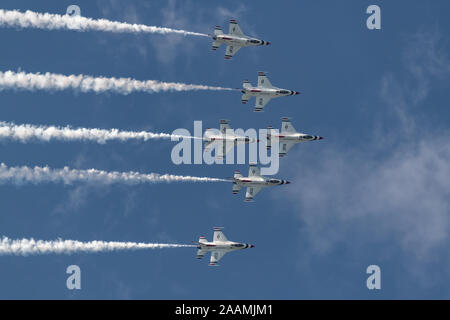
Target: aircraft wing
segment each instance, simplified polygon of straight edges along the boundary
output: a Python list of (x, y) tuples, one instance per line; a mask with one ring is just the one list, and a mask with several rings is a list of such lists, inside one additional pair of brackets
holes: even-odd
[(214, 147), (217, 142), (215, 141), (207, 141), (206, 143), (205, 141), (204, 147), (205, 151), (210, 152), (211, 152), (211, 151)]
[(244, 36), (244, 35), (237, 22), (238, 21), (231, 19), (233, 20), (230, 20), (229, 30), (229, 34), (232, 35), (240, 36)]
[(249, 173), (248, 175), (249, 177), (254, 176), (261, 176), (260, 169), (257, 165), (250, 165), (249, 169)]
[(281, 133), (297, 133), (296, 129), (294, 127), (289, 119), (290, 118), (282, 118)]
[(279, 155), (280, 157), (284, 157), (287, 153), (296, 143), (292, 141), (288, 141), (286, 142), (280, 142), (280, 146)]
[(227, 252), (228, 251), (222, 250), (214, 250), (216, 251), (211, 251), (210, 266), (216, 266), (218, 262), (219, 261), (220, 261)]
[(269, 80), (267, 76), (264, 72), (258, 72), (258, 87), (269, 88), (273, 88), (273, 86)]
[(270, 96), (256, 96), (256, 105), (254, 110), (255, 112), (259, 112), (263, 110), (264, 106), (272, 99)]
[(218, 227), (215, 227), (214, 230), (213, 238), (213, 242), (220, 241), (228, 241), (226, 237), (222, 231), (222, 228)]
[(247, 187), (246, 194), (245, 202), (249, 202), (253, 201), (253, 198), (261, 191), (262, 187), (258, 187), (252, 186), (251, 187)]
[(234, 45), (227, 45), (225, 55), (225, 59), (230, 59), (241, 47), (242, 46)]
[(228, 154), (229, 151), (234, 148), (234, 143), (230, 141), (222, 141), (220, 144), (220, 148), (219, 146), (216, 150), (216, 156), (220, 159), (221, 159), (225, 158), (226, 154)]
[(234, 148), (234, 142), (227, 140), (229, 141), (220, 140), (216, 140), (214, 141), (206, 142), (204, 146), (204, 150), (207, 152), (212, 152), (212, 150), (215, 150), (215, 156), (219, 159), (223, 159), (230, 151), (230, 150)]

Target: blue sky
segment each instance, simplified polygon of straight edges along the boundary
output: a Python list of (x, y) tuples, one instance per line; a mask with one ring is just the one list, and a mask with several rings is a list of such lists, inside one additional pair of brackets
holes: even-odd
[[(123, 77), (238, 87), (245, 78), (255, 83), (257, 71), (268, 71), (273, 84), (303, 92), (300, 96), (273, 100), (262, 114), (254, 114), (252, 104), (242, 105), (238, 92), (187, 92), (154, 94), (134, 93), (129, 95), (62, 92), (0, 92), (0, 120), (19, 123), (169, 132), (177, 128), (192, 129), (194, 120), (203, 120), (204, 126), (217, 127), (219, 119), (230, 119), (233, 128), (264, 128), (270, 124), (278, 128), (282, 116), (290, 116), (297, 130), (325, 137), (323, 141), (298, 145), (282, 161), (278, 176), (294, 183), (260, 192), (255, 203), (244, 204), (242, 193), (234, 197), (228, 184), (171, 184), (97, 187), (90, 185), (0, 185), (1, 212), (0, 217), (1, 234), (13, 238), (56, 239), (189, 243), (203, 234), (211, 240), (213, 226), (223, 226), (229, 239), (256, 244), (254, 249), (228, 254), (217, 269), (195, 259), (195, 249), (173, 249), (95, 254), (26, 256), (2, 256), (0, 267), (0, 298), (32, 298), (93, 299), (97, 298), (176, 299), (288, 299), (333, 298), (343, 299), (416, 298), (450, 298), (449, 290), (450, 170), (449, 122), (450, 26), (446, 13), (450, 11), (449, 1), (285, 1), (281, 2), (201, 1), (15, 1), (3, 0), (1, 8), (65, 14), (68, 4), (79, 4), (82, 16), (185, 29), (209, 34), (217, 24), (227, 29), (229, 18), (236, 18), (244, 32), (271, 42), (269, 47), (242, 49), (230, 62), (223, 59), (224, 47), (213, 53), (209, 39), (192, 37), (85, 32), (1, 29), (0, 69)], [(172, 141), (113, 143), (21, 143), (1, 141), (1, 161), (11, 166), (20, 165), (149, 172), (228, 178), (236, 168), (246, 173), (247, 165), (173, 165), (170, 159)], [(382, 31), (369, 31), (366, 27), (366, 8), (375, 2), (382, 8)], [(77, 263), (82, 270), (82, 291), (66, 290), (66, 266)], [(366, 290), (366, 268), (373, 263), (382, 267), (382, 291)]]

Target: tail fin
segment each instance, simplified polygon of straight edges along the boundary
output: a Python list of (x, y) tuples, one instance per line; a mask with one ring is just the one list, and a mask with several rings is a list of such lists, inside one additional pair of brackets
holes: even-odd
[(216, 26), (214, 31), (214, 35), (222, 35), (223, 33), (222, 29), (220, 28), (222, 27)]
[[(235, 182), (233, 183), (232, 192), (233, 194), (237, 194), (240, 190), (242, 187), (243, 186), (236, 184)], [(234, 179), (242, 178), (243, 176), (239, 170), (236, 170), (234, 174)]]
[(201, 249), (200, 249), (198, 250), (197, 251), (197, 259), (202, 259), (207, 252), (209, 251)]
[[(242, 90), (243, 95), (242, 96), (241, 100), (243, 104), (246, 104), (248, 101), (252, 96), (252, 95), (248, 93), (244, 90)], [(251, 88), (251, 85), (248, 80), (244, 80), (243, 85), (243, 89), (247, 89)]]
[(271, 132), (273, 128), (272, 126), (268, 126), (267, 129), (267, 150), (271, 149)]
[(212, 46), (212, 50), (217, 50), (220, 46), (222, 43), (217, 41), (213, 41)]
[(248, 102), (251, 97), (251, 95), (247, 93), (244, 93), (241, 98), (242, 103), (245, 104)]
[(227, 133), (226, 132), (226, 130), (231, 130), (231, 128), (228, 122), (228, 120), (220, 120), (220, 132), (223, 134)]
[(242, 186), (237, 184), (233, 184), (232, 190), (232, 194), (237, 194), (240, 190), (242, 187)]

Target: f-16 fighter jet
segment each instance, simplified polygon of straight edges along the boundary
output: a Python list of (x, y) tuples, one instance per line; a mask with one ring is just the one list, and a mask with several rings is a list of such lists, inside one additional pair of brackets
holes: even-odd
[(214, 130), (208, 128), (205, 132), (204, 139), (206, 142), (204, 147), (206, 151), (211, 151), (215, 147), (217, 147), (215, 156), (219, 159), (223, 159), (228, 152), (233, 148), (239, 144), (245, 144), (249, 143), (258, 142), (258, 140), (243, 136), (236, 135), (230, 126), (227, 120), (220, 120), (220, 133)]
[(224, 34), (222, 30), (219, 26), (216, 26), (212, 38), (214, 40), (212, 44), (212, 50), (216, 50), (223, 43), (227, 45), (225, 55), (225, 59), (230, 59), (240, 48), (248, 46), (257, 46), (268, 45), (271, 43), (261, 40), (257, 39), (244, 35), (242, 31), (235, 20), (230, 20), (229, 30), (229, 34)]
[(195, 243), (199, 244), (198, 245), (197, 258), (201, 260), (206, 253), (211, 252), (211, 256), (209, 266), (218, 266), (218, 261), (227, 253), (233, 251), (249, 248), (253, 248), (254, 245), (229, 241), (226, 237), (222, 231), (223, 228), (218, 227), (214, 227), (214, 233), (212, 242), (208, 242), (204, 236), (200, 236), (199, 241)]
[(257, 87), (252, 87), (248, 80), (244, 80), (243, 87), (241, 91), (243, 93), (242, 98), (242, 103), (246, 104), (252, 96), (256, 96), (256, 105), (254, 111), (258, 112), (262, 111), (265, 105), (273, 98), (281, 97), (283, 96), (298, 95), (300, 92), (290, 90), (282, 89), (273, 86), (270, 82), (267, 76), (264, 72), (258, 72), (258, 83)]
[(245, 199), (244, 201), (252, 203), (253, 199), (262, 188), (286, 184), (290, 184), (289, 181), (265, 177), (260, 174), (260, 168), (253, 164), (249, 167), (249, 173), (248, 177), (243, 177), (240, 171), (235, 171), (234, 176), (232, 179), (233, 183), (232, 193), (237, 194), (242, 187), (247, 187)]
[[(290, 118), (283, 117), (282, 120), (281, 128), (280, 132), (277, 136), (279, 140), (279, 156), (284, 157), (291, 148), (296, 144), (301, 142), (318, 140), (322, 140), (324, 138), (319, 136), (314, 136), (298, 132), (296, 130), (291, 123)], [(272, 135), (276, 135), (271, 133), (272, 126), (268, 126), (267, 143), (267, 149), (271, 149), (271, 139)]]

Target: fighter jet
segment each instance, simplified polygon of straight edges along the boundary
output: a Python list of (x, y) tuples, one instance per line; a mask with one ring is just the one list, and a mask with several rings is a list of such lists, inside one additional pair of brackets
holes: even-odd
[(212, 44), (212, 50), (216, 50), (223, 43), (227, 45), (225, 55), (225, 59), (230, 59), (240, 48), (248, 46), (257, 46), (268, 45), (271, 43), (269, 42), (257, 39), (244, 35), (242, 31), (235, 20), (230, 20), (229, 30), (229, 34), (224, 34), (222, 30), (219, 26), (216, 26), (212, 38), (214, 40)]
[(248, 80), (244, 80), (243, 87), (241, 91), (243, 93), (242, 98), (242, 103), (246, 104), (252, 96), (256, 96), (256, 105), (254, 111), (258, 112), (262, 111), (265, 105), (273, 98), (285, 96), (296, 95), (300, 94), (299, 92), (285, 89), (281, 89), (273, 86), (270, 82), (267, 76), (264, 72), (258, 72), (258, 83), (257, 87), (252, 87)]
[[(301, 142), (318, 140), (322, 140), (324, 138), (320, 136), (315, 136), (298, 132), (296, 130), (291, 123), (290, 118), (283, 117), (282, 121), (280, 134), (277, 135), (279, 142), (279, 157), (284, 157), (291, 148), (296, 144)], [(267, 149), (271, 149), (271, 137), (276, 135), (272, 133), (272, 126), (269, 126), (268, 129), (267, 140), (268, 138), (267, 145)]]
[(240, 171), (235, 171), (234, 176), (232, 179), (233, 184), (232, 191), (233, 194), (237, 194), (242, 187), (247, 187), (245, 199), (244, 202), (252, 202), (254, 197), (260, 192), (262, 188), (286, 184), (290, 184), (289, 181), (265, 177), (261, 175), (260, 170), (261, 169), (254, 164), (250, 164), (249, 173), (248, 177), (243, 177)]
[(214, 233), (212, 242), (208, 242), (204, 236), (200, 236), (199, 241), (194, 243), (198, 244), (197, 258), (202, 259), (207, 252), (211, 252), (211, 256), (209, 266), (218, 266), (218, 261), (227, 253), (233, 251), (249, 248), (253, 248), (255, 245), (248, 244), (229, 241), (224, 234), (221, 227), (214, 227)]
[(217, 146), (215, 156), (219, 159), (223, 159), (228, 152), (233, 148), (239, 144), (246, 144), (260, 141), (258, 139), (248, 138), (250, 137), (236, 135), (229, 125), (228, 120), (220, 120), (220, 132), (209, 128), (207, 128), (204, 135), (204, 139), (206, 142), (204, 146), (205, 151), (210, 151)]

